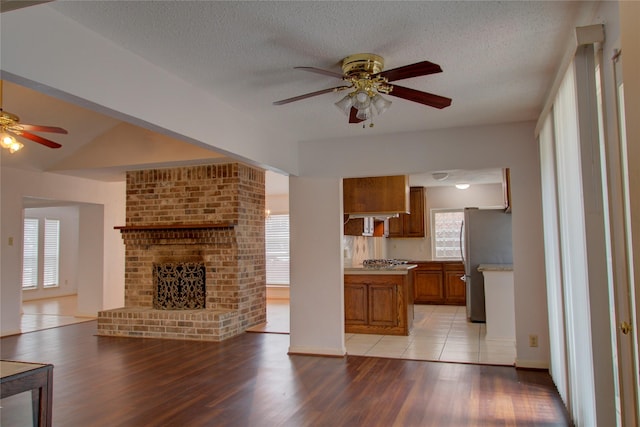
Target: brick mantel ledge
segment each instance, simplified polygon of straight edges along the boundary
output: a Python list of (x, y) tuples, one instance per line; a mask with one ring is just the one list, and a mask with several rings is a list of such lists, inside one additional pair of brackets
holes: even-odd
[(127, 231), (163, 230), (180, 229), (210, 229), (229, 228), (233, 228), (238, 224), (232, 223), (205, 223), (201, 224), (179, 224), (157, 225), (145, 225), (123, 226), (114, 226), (114, 229), (118, 230)]

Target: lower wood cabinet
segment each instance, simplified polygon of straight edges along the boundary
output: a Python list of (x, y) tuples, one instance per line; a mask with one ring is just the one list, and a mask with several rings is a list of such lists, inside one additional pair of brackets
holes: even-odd
[(466, 305), (466, 284), (463, 279), (464, 275), (464, 265), (455, 263), (457, 264), (444, 264), (444, 282), (445, 286), (444, 299), (444, 304), (459, 305)]
[(371, 275), (350, 274), (344, 276), (345, 332), (350, 333), (363, 333), (397, 335), (408, 335), (413, 321), (413, 276), (410, 271), (407, 275)]
[(414, 301), (417, 303), (424, 303), (441, 304), (444, 300), (444, 292), (442, 268), (442, 263), (420, 263), (414, 271), (414, 290), (415, 288)]
[(458, 262), (419, 262), (417, 268), (413, 270), (414, 278), (414, 303), (431, 304), (466, 305), (466, 284), (461, 278), (464, 274), (464, 267), (462, 263)]

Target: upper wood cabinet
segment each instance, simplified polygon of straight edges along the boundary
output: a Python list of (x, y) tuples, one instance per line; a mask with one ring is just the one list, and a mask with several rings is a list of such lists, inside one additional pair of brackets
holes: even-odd
[(425, 237), (425, 187), (411, 187), (409, 195), (410, 207), (410, 214), (402, 214), (397, 218), (389, 218), (389, 228), (388, 237)]
[(385, 214), (389, 215), (404, 212), (409, 212), (409, 188), (407, 175), (400, 175), (398, 176), (372, 177), (360, 178), (345, 178), (343, 181), (343, 205), (344, 213), (357, 215), (368, 214)]

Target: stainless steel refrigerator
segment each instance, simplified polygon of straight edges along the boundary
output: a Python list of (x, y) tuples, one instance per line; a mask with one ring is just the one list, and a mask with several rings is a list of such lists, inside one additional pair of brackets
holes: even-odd
[(511, 214), (505, 212), (501, 209), (489, 209), (465, 208), (461, 231), (462, 243), (462, 256), (465, 268), (466, 298), (467, 318), (473, 322), (486, 322), (485, 307), (484, 277), (482, 273), (477, 271), (479, 264), (512, 264), (512, 235)]

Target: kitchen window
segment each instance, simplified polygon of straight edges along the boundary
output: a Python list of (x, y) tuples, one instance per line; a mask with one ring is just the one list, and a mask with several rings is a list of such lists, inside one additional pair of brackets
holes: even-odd
[(289, 268), (289, 214), (272, 214), (267, 217), (265, 225), (266, 266), (266, 281), (268, 285), (290, 285)]
[(457, 260), (461, 259), (461, 248), (463, 243), (460, 232), (464, 214), (463, 209), (431, 209), (431, 216), (432, 255), (433, 259), (453, 259)]
[(57, 219), (52, 219), (46, 218), (42, 220), (44, 227), (41, 227), (41, 220), (34, 218), (25, 218), (23, 225), (23, 260), (22, 289), (35, 289), (42, 285), (45, 289), (59, 286), (59, 254), (60, 232), (60, 221)]

